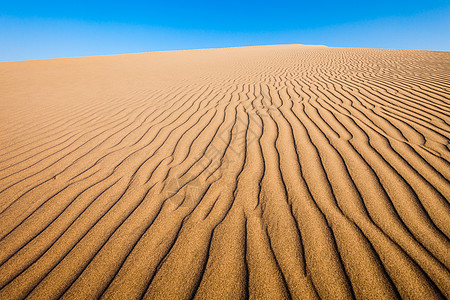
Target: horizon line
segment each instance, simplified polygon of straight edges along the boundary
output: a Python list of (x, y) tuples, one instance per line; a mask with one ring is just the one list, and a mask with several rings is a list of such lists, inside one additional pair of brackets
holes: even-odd
[(391, 50), (420, 51), (443, 52), (450, 52), (450, 50), (436, 50), (418, 49), (396, 48), (384, 48), (356, 47), (329, 46), (321, 44), (311, 44), (289, 43), (280, 43), (278, 44), (265, 44), (251, 45), (239, 46), (217, 47), (196, 48), (178, 49), (159, 50), (136, 52), (121, 53), (109, 54), (89, 55), (73, 56), (61, 57), (45, 58), (41, 58), (26, 60), (12, 60), (0, 61), (0, 63), (29, 62), (35, 61), (50, 60), (66, 59), (83, 58), (89, 58), (110, 56), (129, 55), (150, 53), (171, 52), (191, 51), (208, 50), (219, 50), (223, 49), (244, 48), (258, 47), (275, 46), (285, 46), (294, 45), (316, 47), (336, 48), (357, 49), (368, 49)]

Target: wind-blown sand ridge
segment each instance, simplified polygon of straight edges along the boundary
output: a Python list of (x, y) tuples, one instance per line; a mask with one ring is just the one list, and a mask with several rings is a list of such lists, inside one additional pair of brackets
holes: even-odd
[(106, 298), (215, 299), (229, 298), (362, 299), (450, 299), (450, 52), (336, 48), (320, 46), (283, 45), (271, 46), (147, 53), (124, 55), (0, 63), (0, 299)]

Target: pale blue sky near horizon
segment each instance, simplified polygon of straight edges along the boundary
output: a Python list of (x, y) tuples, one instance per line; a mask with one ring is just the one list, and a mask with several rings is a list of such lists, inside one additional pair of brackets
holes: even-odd
[(308, 44), (341, 47), (381, 48), (450, 51), (450, 2), (440, 0), (418, 1), (394, 1), (380, 0), (375, 2), (359, 1), (230, 1), (224, 2), (202, 1), (45, 1), (0, 1), (0, 62), (68, 57), (106, 55), (158, 51), (282, 44)]

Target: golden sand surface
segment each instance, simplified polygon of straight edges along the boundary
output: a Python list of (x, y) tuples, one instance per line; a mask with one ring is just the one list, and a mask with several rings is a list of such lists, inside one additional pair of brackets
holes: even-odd
[(284, 45), (166, 52), (0, 63), (0, 299), (52, 299), (59, 298), (96, 299), (190, 299), (290, 298), (299, 299), (450, 299), (450, 52), (338, 48), (320, 46)]

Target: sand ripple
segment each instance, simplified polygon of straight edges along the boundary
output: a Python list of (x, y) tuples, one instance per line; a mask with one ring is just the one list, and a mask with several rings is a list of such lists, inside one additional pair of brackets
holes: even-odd
[(0, 64), (0, 299), (106, 298), (215, 299), (229, 298), (364, 299), (450, 299), (450, 72), (450, 52), (331, 48), (316, 46), (291, 45), (169, 52), (6, 63)]

